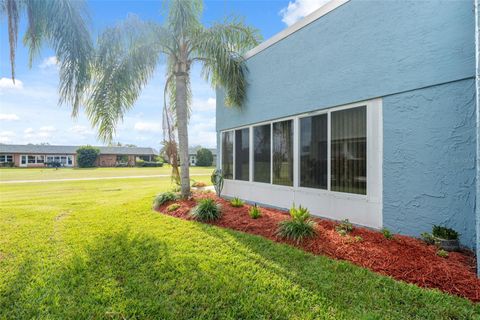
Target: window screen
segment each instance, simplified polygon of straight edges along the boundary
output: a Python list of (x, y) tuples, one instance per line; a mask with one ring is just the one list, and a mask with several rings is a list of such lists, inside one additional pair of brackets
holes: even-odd
[(284, 121), (273, 123), (273, 165), (272, 169), (273, 173), (273, 184), (292, 186), (293, 184), (293, 131), (292, 120)]
[(270, 178), (271, 164), (271, 128), (270, 124), (254, 127), (254, 138), (254, 175), (253, 180), (257, 182), (261, 182), (270, 183), (271, 177)]
[(328, 128), (327, 113), (315, 116), (300, 119), (300, 186), (321, 189), (327, 189), (328, 171)]
[(233, 130), (228, 132), (223, 132), (222, 135), (222, 169), (223, 175), (225, 179), (233, 179), (233, 138), (234, 134)]
[(335, 191), (360, 194), (366, 194), (367, 188), (367, 159), (366, 118), (366, 107), (363, 106), (350, 109), (332, 112), (331, 119), (331, 190)]
[(238, 130), (235, 131), (235, 179), (240, 180), (249, 181), (249, 128)]

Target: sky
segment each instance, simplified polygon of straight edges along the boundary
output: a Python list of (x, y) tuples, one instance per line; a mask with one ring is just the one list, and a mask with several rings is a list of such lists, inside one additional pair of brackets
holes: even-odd
[[(6, 18), (1, 16), (0, 27), (0, 143), (12, 144), (47, 143), (54, 145), (103, 145), (97, 138), (96, 132), (82, 112), (75, 118), (71, 118), (71, 108), (67, 105), (58, 106), (58, 71), (54, 52), (47, 47), (43, 48), (39, 56), (29, 69), (28, 62), (28, 49), (24, 47), (21, 41), (26, 25), (24, 16), (21, 20), (19, 41), (17, 45), (16, 70), (16, 83), (11, 82), (10, 73)], [(202, 22), (207, 25), (233, 15), (244, 19), (245, 23), (258, 29), (265, 40), (271, 37), (323, 5), (328, 0), (206, 0), (204, 4)], [(114, 138), (114, 142), (159, 148), (162, 137), (162, 116), (164, 77), (165, 67), (160, 64), (135, 105), (118, 126)], [(163, 22), (162, 0), (140, 1), (104, 0), (89, 0), (86, 5), (90, 16), (89, 27), (94, 38), (105, 28), (125, 19), (128, 14), (136, 14), (142, 19)], [(198, 67), (193, 67), (191, 80), (193, 96), (192, 107), (192, 114), (189, 125), (189, 141), (191, 146), (215, 147), (215, 92), (200, 76)]]

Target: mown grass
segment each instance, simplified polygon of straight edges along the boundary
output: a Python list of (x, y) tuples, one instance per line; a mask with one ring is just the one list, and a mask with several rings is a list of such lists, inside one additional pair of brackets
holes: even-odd
[[(137, 179), (18, 184), (0, 185), (0, 319), (48, 318), (53, 319), (120, 319), (127, 318), (192, 319), (474, 319), (480, 316), (480, 309), (466, 300), (399, 282), (347, 263), (308, 254), (294, 248), (257, 237), (199, 223), (186, 221), (159, 214), (150, 209), (155, 195), (170, 188), (168, 178)], [(193, 177), (199, 181), (208, 181), (209, 177)]]
[[(152, 167), (104, 168), (60, 168), (56, 170), (52, 168), (0, 168), (0, 181), (27, 180), (50, 180), (59, 179), (82, 178), (118, 177), (129, 176), (159, 175), (163, 174), (168, 175), (171, 173), (171, 168), (168, 164), (161, 167)], [(191, 174), (211, 174), (214, 168), (212, 167), (190, 167)]]

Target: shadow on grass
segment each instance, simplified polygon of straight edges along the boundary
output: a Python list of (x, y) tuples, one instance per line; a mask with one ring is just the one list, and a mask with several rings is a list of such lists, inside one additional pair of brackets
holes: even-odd
[(15, 277), (6, 284), (4, 293), (0, 292), (0, 318), (45, 318), (68, 319), (90, 318), (221, 319), (286, 319), (290, 318), (367, 319), (388, 319), (419, 318), (423, 319), (474, 318), (474, 308), (468, 302), (393, 281), (347, 263), (314, 256), (284, 245), (279, 245), (265, 239), (201, 224), (167, 218), (160, 233), (154, 235), (126, 230), (97, 237), (92, 243), (78, 250), (74, 256), (45, 271), (41, 261), (26, 260)]

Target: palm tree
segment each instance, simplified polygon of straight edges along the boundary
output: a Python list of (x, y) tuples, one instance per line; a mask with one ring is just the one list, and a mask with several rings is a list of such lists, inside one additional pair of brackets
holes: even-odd
[(30, 66), (43, 45), (48, 45), (54, 49), (58, 63), (60, 76), (59, 91), (59, 104), (68, 103), (73, 106), (72, 114), (77, 115), (82, 99), (82, 95), (88, 87), (90, 80), (89, 65), (93, 48), (89, 31), (86, 24), (87, 18), (84, 3), (78, 0), (0, 0), (0, 16), (6, 16), (7, 20), (9, 40), (11, 72), (12, 81), (15, 81), (15, 55), (19, 29), (18, 29), (20, 18), (24, 13), (27, 17), (27, 30), (24, 36), (23, 42), (29, 49), (29, 62)]
[(189, 196), (190, 192), (188, 149), (188, 134), (187, 127), (191, 101), (190, 78), (191, 67), (195, 63), (201, 64), (203, 77), (214, 86), (224, 87), (226, 94), (226, 103), (231, 106), (241, 106), (245, 98), (247, 84), (245, 77), (247, 71), (243, 54), (258, 43), (259, 37), (257, 32), (237, 19), (231, 19), (220, 24), (216, 23), (208, 27), (203, 26), (200, 20), (202, 12), (202, 0), (171, 0), (167, 4), (168, 13), (164, 24), (142, 21), (134, 16), (129, 16), (125, 21), (105, 30), (98, 40), (98, 49), (93, 69), (93, 83), (91, 94), (86, 105), (86, 111), (93, 125), (98, 128), (99, 137), (107, 142), (112, 139), (117, 124), (128, 110), (132, 108), (143, 88), (151, 78), (162, 57), (166, 59), (166, 83), (163, 96), (168, 96), (169, 110), (174, 110), (174, 120), (178, 136), (179, 154), (181, 169), (181, 192), (183, 197)]

